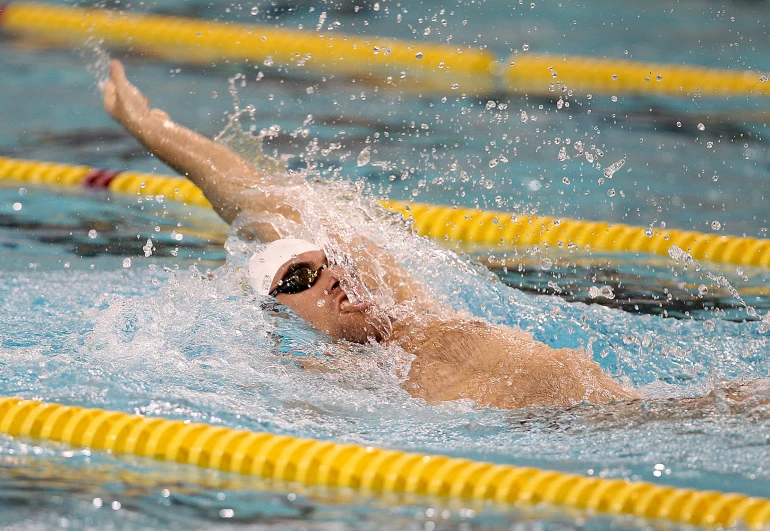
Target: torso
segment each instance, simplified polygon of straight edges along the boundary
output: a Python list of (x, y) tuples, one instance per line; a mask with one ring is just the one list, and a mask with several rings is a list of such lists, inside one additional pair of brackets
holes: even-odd
[(638, 394), (624, 389), (601, 370), (600, 366), (581, 351), (566, 349), (553, 349), (521, 332), (502, 326), (496, 326), (479, 319), (458, 317), (449, 320), (425, 319), (395, 326), (391, 339), (415, 356), (405, 387), (413, 396), (422, 398), (431, 403), (468, 398), (481, 405), (508, 409), (538, 405), (570, 405), (582, 402), (603, 403), (619, 399), (634, 398)]

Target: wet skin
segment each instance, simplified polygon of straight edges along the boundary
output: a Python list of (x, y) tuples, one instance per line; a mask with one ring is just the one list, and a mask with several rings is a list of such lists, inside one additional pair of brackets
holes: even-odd
[[(293, 309), (304, 319), (320, 330), (333, 337), (360, 343), (364, 343), (370, 340), (379, 341), (383, 340), (383, 334), (367, 315), (367, 310), (372, 306), (372, 302), (359, 302), (355, 304), (351, 301), (342, 286), (349, 277), (343, 269), (337, 266), (323, 268), (312, 287), (295, 294), (277, 294), (276, 299), (281, 303)], [(271, 292), (278, 287), (279, 281), (296, 268), (307, 266), (315, 271), (329, 263), (323, 251), (309, 251), (299, 255), (282, 266), (276, 274), (270, 288)]]

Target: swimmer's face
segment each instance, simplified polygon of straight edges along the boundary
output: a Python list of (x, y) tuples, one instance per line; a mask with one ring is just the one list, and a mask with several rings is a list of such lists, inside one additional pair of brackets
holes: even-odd
[(276, 274), (270, 289), (271, 294), (278, 286), (281, 280), (289, 277), (296, 269), (306, 267), (315, 271), (320, 269), (320, 273), (311, 287), (294, 294), (279, 293), (274, 296), (281, 303), (291, 308), (312, 325), (330, 336), (358, 343), (364, 343), (371, 339), (378, 341), (383, 340), (383, 335), (370, 313), (371, 303), (352, 304), (339, 281), (345, 278), (345, 271), (337, 266), (328, 267), (327, 257), (323, 251), (309, 251), (299, 255), (282, 266)]

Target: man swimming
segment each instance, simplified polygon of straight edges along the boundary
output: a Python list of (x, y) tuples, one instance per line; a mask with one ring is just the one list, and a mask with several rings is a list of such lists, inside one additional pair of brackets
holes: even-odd
[[(428, 294), (389, 254), (367, 238), (324, 223), (325, 217), (311, 215), (302, 207), (311, 201), (312, 189), (307, 182), (289, 187), (284, 181), (290, 177), (257, 170), (230, 149), (173, 122), (165, 112), (150, 108), (147, 98), (126, 79), (122, 64), (114, 60), (110, 65), (110, 77), (104, 87), (104, 108), (131, 134), (176, 171), (192, 180), (203, 192), (221, 218), (243, 236), (269, 244), (249, 259), (249, 279), (253, 291), (287, 306), (318, 329), (333, 337), (359, 343), (378, 342), (393, 344), (415, 356), (403, 387), (413, 396), (434, 403), (465, 398), (487, 407), (516, 408), (537, 405), (572, 405), (582, 402), (601, 403), (640, 397), (636, 392), (621, 387), (582, 351), (567, 349), (555, 350), (519, 331), (448, 309)], [(335, 243), (326, 247), (313, 242), (322, 240)]]

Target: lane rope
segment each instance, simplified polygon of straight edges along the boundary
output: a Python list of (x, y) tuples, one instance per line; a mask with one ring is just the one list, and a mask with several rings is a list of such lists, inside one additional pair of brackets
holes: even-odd
[(293, 70), (310, 70), (324, 74), (340, 74), (373, 79), (387, 83), (417, 82), (427, 90), (457, 90), (470, 93), (489, 92), (494, 84), (493, 68), (496, 59), (490, 52), (449, 44), (409, 42), (375, 36), (368, 37), (328, 32), (313, 32), (252, 24), (232, 23), (187, 18), (31, 3), (11, 3), (6, 5), (0, 21), (0, 28), (9, 33), (81, 45), (87, 37), (106, 40), (111, 46), (137, 49), (169, 60), (208, 63), (222, 60), (241, 61), (279, 66)]
[(225, 427), (146, 417), (117, 412), (11, 398), (0, 399), (0, 432), (16, 437), (62, 442), (74, 446), (196, 466), (226, 472), (299, 483), (353, 489), (371, 496), (393, 493), (505, 503), (550, 504), (555, 506), (613, 515), (628, 515), (700, 525), (731, 527), (740, 524), (757, 531), (770, 522), (770, 500), (737, 494), (676, 488), (648, 483), (584, 476), (534, 468), (504, 465), (433, 455), (230, 429)]
[(658, 94), (672, 96), (746, 96), (750, 95), (763, 96), (770, 94), (768, 75), (757, 71), (721, 70), (690, 66), (573, 56), (516, 54), (509, 59), (504, 75), (508, 90), (512, 92), (551, 92), (555, 97), (561, 95), (562, 88), (584, 93), (596, 93), (617, 95)]
[[(401, 212), (405, 217), (414, 219), (414, 227), (418, 234), (437, 240), (471, 243), (494, 248), (534, 248), (565, 250), (576, 247), (580, 250), (619, 253), (647, 253), (668, 256), (672, 245), (686, 251), (693, 259), (747, 266), (770, 267), (770, 239), (764, 239), (669, 229), (661, 229), (598, 221), (586, 221), (546, 216), (533, 216), (429, 204), (380, 201), (380, 205), (389, 210)], [(0, 157), (0, 180), (9, 179), (49, 186), (77, 186), (103, 188), (115, 193), (131, 195), (162, 195), (167, 199), (203, 207), (211, 207), (199, 188), (185, 178), (134, 172), (123, 172), (95, 169), (84, 166), (23, 160)]]
[(104, 39), (111, 46), (134, 49), (167, 60), (203, 64), (224, 60), (268, 64), (294, 70), (358, 77), (428, 92), (454, 90), (460, 93), (489, 94), (498, 91), (551, 94), (561, 86), (575, 91), (620, 94), (654, 93), (681, 96), (769, 95), (768, 75), (755, 71), (723, 70), (683, 65), (637, 62), (628, 60), (573, 56), (540, 56), (526, 52), (513, 55), (501, 64), (489, 51), (438, 43), (410, 42), (376, 36), (360, 36), (331, 32), (316, 32), (251, 24), (233, 23), (188, 18), (22, 2), (0, 5), (0, 29), (12, 35), (34, 37), (42, 42), (82, 45), (86, 38)]
[(675, 246), (687, 252), (693, 259), (747, 266), (770, 267), (770, 239), (751, 238), (672, 229), (662, 229), (599, 221), (587, 221), (547, 216), (536, 216), (416, 203), (380, 202), (385, 208), (402, 213), (405, 217), (414, 219), (414, 226), (418, 234), (440, 241), (444, 240), (473, 243), (488, 247), (503, 247), (557, 249), (566, 250), (575, 245), (579, 250), (619, 253), (645, 253), (670, 256), (671, 248)]

